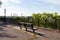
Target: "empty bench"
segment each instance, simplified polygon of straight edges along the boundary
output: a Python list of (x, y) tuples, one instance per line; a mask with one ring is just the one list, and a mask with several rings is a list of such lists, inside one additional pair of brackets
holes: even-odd
[(19, 24), (21, 30), (23, 25), (27, 32), (28, 28), (29, 29), (33, 30), (33, 32), (36, 32), (34, 31), (38, 29), (34, 27), (32, 23), (28, 23), (20, 22), (19, 23)]

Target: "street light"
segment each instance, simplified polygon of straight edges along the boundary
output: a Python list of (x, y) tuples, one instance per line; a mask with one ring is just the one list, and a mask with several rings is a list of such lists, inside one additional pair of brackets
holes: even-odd
[(6, 9), (4, 9), (4, 22), (6, 25)]

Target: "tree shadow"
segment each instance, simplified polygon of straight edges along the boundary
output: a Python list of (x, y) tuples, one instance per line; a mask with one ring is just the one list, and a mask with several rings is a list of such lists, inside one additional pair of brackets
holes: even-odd
[(4, 28), (8, 27), (6, 25), (8, 24), (4, 24), (0, 25), (0, 38), (5, 38), (3, 37), (10, 38), (15, 38), (18, 37), (12, 34), (6, 33), (7, 30)]
[(0, 25), (0, 31), (6, 31), (8, 30), (3, 29), (7, 26), (3, 25)]
[(18, 37), (7, 33), (0, 33), (0, 38), (6, 37), (9, 38), (15, 38)]
[(0, 28), (0, 31), (7, 31), (3, 28)]

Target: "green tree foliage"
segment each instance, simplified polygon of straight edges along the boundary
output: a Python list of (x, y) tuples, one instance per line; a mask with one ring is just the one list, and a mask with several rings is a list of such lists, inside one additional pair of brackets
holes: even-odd
[[(57, 29), (57, 25), (58, 23), (59, 25), (59, 21), (57, 24), (57, 20), (58, 20), (57, 17), (58, 19), (57, 15), (58, 17), (57, 12), (53, 13), (49, 13), (43, 12), (43, 14), (37, 13), (33, 13), (32, 17), (33, 19), (33, 23), (36, 25), (46, 27)], [(59, 16), (59, 18), (60, 18), (60, 17)], [(39, 19), (39, 20), (38, 21), (38, 19)]]
[(40, 13), (36, 13), (38, 14), (34, 14), (32, 15), (33, 21), (34, 24), (39, 26), (40, 24), (40, 20), (41, 16)]
[(2, 3), (0, 0), (0, 8), (2, 4)]
[(60, 16), (57, 16), (57, 29), (60, 30)]

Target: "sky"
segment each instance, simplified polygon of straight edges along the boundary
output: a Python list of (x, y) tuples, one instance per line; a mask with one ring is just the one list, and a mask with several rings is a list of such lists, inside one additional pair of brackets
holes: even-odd
[(4, 9), (6, 9), (6, 16), (12, 16), (10, 15), (15, 16), (22, 16), (20, 15), (25, 16), (29, 16), (33, 14), (34, 13), (36, 13), (41, 12), (39, 13), (48, 12), (52, 13), (57, 12), (59, 15), (60, 11), (60, 0), (1, 0), (2, 2), (2, 4), (0, 8), (0, 16), (4, 16)]

